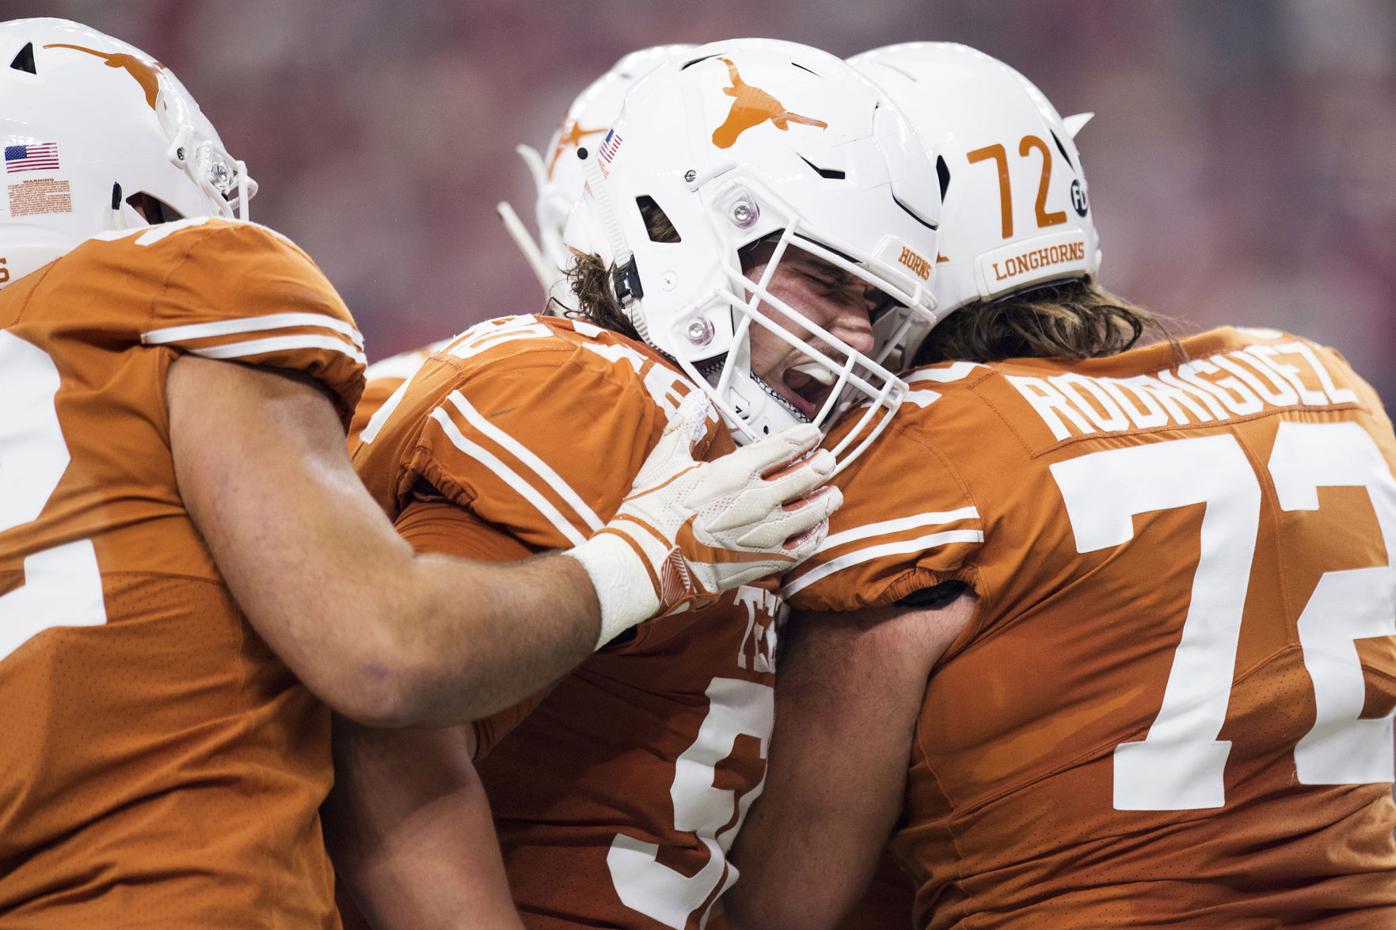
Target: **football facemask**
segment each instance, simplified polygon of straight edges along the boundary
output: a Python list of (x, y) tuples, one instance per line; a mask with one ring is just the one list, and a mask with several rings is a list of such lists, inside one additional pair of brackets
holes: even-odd
[(0, 248), (15, 278), (46, 264), (95, 234), (184, 217), (219, 216), (247, 219), (247, 204), (258, 188), (243, 163), (231, 157), (192, 97), (172, 73), (138, 49), (88, 27), (61, 19), (26, 19), (0, 23), (0, 81), (5, 105), (0, 110), (0, 143), (5, 153), (7, 173), (31, 185), (34, 195), (0, 204)]

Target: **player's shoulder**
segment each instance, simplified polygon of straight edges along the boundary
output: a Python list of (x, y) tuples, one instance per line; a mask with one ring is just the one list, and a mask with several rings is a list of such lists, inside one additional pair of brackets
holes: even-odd
[(273, 351), (298, 349), (340, 355), (355, 367), (354, 378), (360, 380), (365, 358), (362, 338), (349, 311), (331, 283), (307, 254), (287, 238), (266, 226), (234, 220), (214, 219), (166, 224), (118, 242), (131, 250), (150, 249), (149, 262), (162, 269), (163, 277), (151, 300), (149, 320), (141, 340), (150, 345), (166, 345), (214, 358), (253, 358)]
[(452, 364), (463, 373), (478, 374), (493, 373), (513, 368), (541, 368), (556, 365), (565, 358), (572, 358), (579, 371), (589, 375), (607, 375), (626, 368), (637, 371), (655, 364), (668, 365), (652, 348), (623, 335), (583, 320), (536, 314), (523, 314), (492, 318), (473, 325), (438, 349), (436, 354), (454, 360)]
[(105, 233), (84, 242), (58, 262), (51, 273), (53, 304), (61, 325), (88, 324), (143, 346), (307, 374), (328, 388), (347, 417), (363, 389), (364, 344), (347, 307), (314, 262), (287, 238), (264, 226), (243, 221), (213, 218), (195, 218), (135, 229)]
[[(355, 463), (375, 494), (393, 510), (424, 481), (447, 499), (531, 545), (548, 548), (577, 543), (600, 527), (623, 499), (643, 461), (680, 405), (696, 388), (648, 347), (583, 322), (542, 316), (514, 316), (478, 323), (427, 359), (368, 421), (355, 454)], [(708, 424), (708, 450), (722, 451), (715, 414)], [(377, 487), (390, 476), (393, 487)]]
[(314, 267), (308, 256), (288, 239), (266, 227), (247, 222), (209, 217), (200, 217), (147, 226), (101, 232), (81, 242), (58, 259), (23, 280), (41, 291), (62, 291), (66, 296), (78, 292), (125, 295), (133, 303), (146, 306), (185, 271), (185, 266), (212, 266), (229, 273), (222, 279), (225, 286), (250, 267), (260, 265), (268, 274), (287, 264)]
[[(341, 381), (362, 381), (363, 342), (349, 311), (331, 284), (306, 253), (274, 230), (247, 222), (214, 218), (194, 218), (157, 225), (103, 233), (84, 241), (61, 258), (21, 281), (30, 319), (42, 318), (52, 325), (110, 345), (134, 344), (165, 347), (210, 357), (287, 367), (287, 355), (303, 350), (316, 356), (315, 365), (323, 367), (325, 354), (340, 356), (347, 363)], [(297, 358), (288, 367), (304, 367)]]
[(1362, 383), (1337, 351), (1282, 330), (1246, 327), (1223, 327), (1174, 341), (1165, 341), (1094, 359), (1017, 358), (985, 363), (952, 362), (913, 370), (904, 377), (914, 388), (932, 385), (932, 390), (911, 391), (899, 418), (906, 430), (941, 447), (975, 449), (995, 435), (1010, 437), (1033, 458), (1078, 440), (1213, 427), (1255, 416), (1301, 408), (1362, 406)]
[(961, 445), (972, 450), (1012, 435), (1017, 427), (1015, 421), (1018, 411), (1001, 396), (1007, 374), (1002, 364), (956, 360), (918, 366), (901, 374), (907, 386), (903, 401), (884, 434), (873, 446), (873, 458), (883, 460), (883, 468), (898, 469), (907, 456), (924, 457), (927, 453), (944, 458), (960, 458)]
[(172, 263), (194, 261), (236, 266), (254, 261), (268, 261), (314, 267), (314, 263), (307, 253), (286, 236), (269, 227), (248, 221), (214, 217), (197, 217), (149, 226), (105, 232), (89, 237), (60, 260), (80, 274), (118, 266), (131, 276), (149, 267), (168, 274)]
[(532, 418), (557, 415), (573, 428), (585, 425), (589, 429), (623, 428), (624, 421), (651, 409), (670, 415), (695, 388), (659, 354), (646, 345), (585, 321), (538, 315), (523, 315), (491, 319), (475, 325), (429, 357), (421, 374), (439, 390), (443, 386), (490, 405), (505, 406)]
[[(245, 221), (216, 218), (193, 218), (146, 227), (102, 233), (83, 242), (53, 265), (45, 276), (45, 287), (62, 289), (80, 305), (99, 313), (103, 307), (138, 317), (145, 331), (180, 325), (247, 320), (244, 330), (257, 333), (297, 325), (330, 331), (351, 345), (362, 364), (362, 342), (347, 308), (329, 281), (307, 254), (289, 239), (270, 228)], [(234, 322), (223, 328), (240, 328)]]
[(371, 385), (376, 382), (398, 384), (412, 377), (431, 356), (450, 345), (456, 337), (439, 340), (417, 349), (407, 351), (383, 358), (368, 365), (364, 375)]

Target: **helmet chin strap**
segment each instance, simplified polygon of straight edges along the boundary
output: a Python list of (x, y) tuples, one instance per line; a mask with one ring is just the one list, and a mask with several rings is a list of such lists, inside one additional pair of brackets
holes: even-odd
[[(614, 270), (612, 282), (616, 297), (623, 308), (643, 297), (643, 291), (633, 253), (629, 248), (618, 217), (605, 176), (596, 160), (586, 147), (578, 147), (577, 152), (587, 184), (596, 200), (605, 234), (611, 249)], [(644, 336), (643, 322), (638, 316), (627, 314)]]

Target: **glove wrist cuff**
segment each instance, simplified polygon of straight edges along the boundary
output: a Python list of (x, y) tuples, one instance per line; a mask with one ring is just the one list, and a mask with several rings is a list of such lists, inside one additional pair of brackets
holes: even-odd
[(655, 615), (660, 610), (660, 601), (651, 578), (652, 570), (626, 540), (613, 533), (601, 532), (579, 545), (561, 553), (578, 561), (590, 577), (600, 607), (601, 623), (596, 649), (601, 648), (621, 633)]

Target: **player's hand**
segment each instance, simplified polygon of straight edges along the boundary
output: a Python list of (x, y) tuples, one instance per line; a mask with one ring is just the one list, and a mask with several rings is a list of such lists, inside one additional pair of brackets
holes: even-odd
[(837, 488), (822, 486), (834, 470), (834, 457), (825, 449), (799, 460), (819, 443), (821, 433), (812, 425), (797, 426), (737, 450), (710, 463), (694, 461), (691, 444), (703, 431), (709, 404), (695, 392), (674, 417), (636, 477), (632, 491), (612, 520), (591, 539), (567, 553), (587, 567), (603, 610), (600, 645), (644, 619), (706, 605), (725, 590), (790, 569), (810, 556), (827, 534), (829, 516), (843, 501)]

